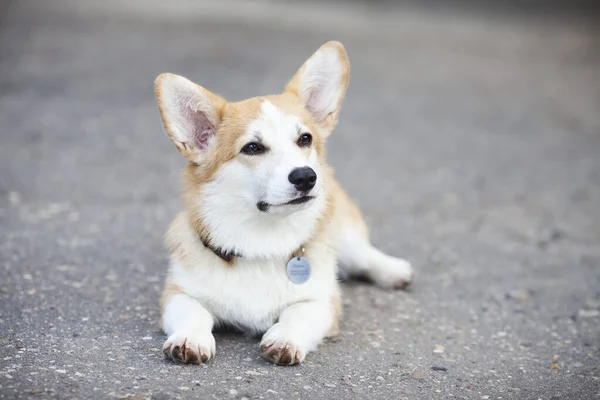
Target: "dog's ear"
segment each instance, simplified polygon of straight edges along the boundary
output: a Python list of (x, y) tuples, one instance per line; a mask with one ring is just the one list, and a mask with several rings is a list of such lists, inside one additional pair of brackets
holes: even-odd
[(177, 75), (165, 73), (158, 76), (155, 82), (155, 93), (164, 127), (168, 135), (182, 155), (187, 159), (198, 164), (207, 150), (215, 141), (215, 134), (221, 121), (226, 102), (216, 95), (183, 77)]
[(306, 108), (312, 115), (316, 123), (323, 128), (325, 135), (330, 134), (336, 124), (348, 83), (350, 66), (346, 52), (342, 44), (338, 42), (333, 41), (325, 44), (312, 55), (297, 72), (285, 88), (285, 92), (295, 93), (303, 103)]

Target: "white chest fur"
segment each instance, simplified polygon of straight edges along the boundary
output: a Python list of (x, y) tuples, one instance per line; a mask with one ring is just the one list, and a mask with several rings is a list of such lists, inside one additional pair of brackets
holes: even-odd
[(294, 284), (287, 275), (286, 265), (289, 259), (253, 259), (236, 258), (234, 266), (227, 266), (213, 254), (206, 250), (206, 261), (200, 265), (192, 266), (184, 266), (172, 259), (170, 267), (171, 272), (169, 281), (179, 286), (184, 292), (198, 300), (214, 316), (216, 325), (230, 325), (249, 333), (257, 333), (264, 332), (275, 323), (278, 316), (284, 308), (293, 303), (309, 300), (328, 300), (339, 292), (336, 276), (336, 261), (332, 253), (325, 248), (319, 249), (313, 248), (310, 254), (308, 249), (306, 257), (312, 266), (311, 278), (303, 284)]

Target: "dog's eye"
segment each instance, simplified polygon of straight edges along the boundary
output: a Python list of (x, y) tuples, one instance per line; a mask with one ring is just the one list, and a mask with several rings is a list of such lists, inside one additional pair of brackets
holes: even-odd
[(312, 135), (311, 135), (308, 133), (303, 133), (299, 138), (297, 142), (298, 146), (303, 147), (307, 147), (311, 145), (312, 141)]
[(248, 155), (258, 155), (264, 153), (266, 150), (264, 146), (262, 144), (254, 142), (249, 142), (251, 143), (247, 143), (241, 150), (241, 153)]

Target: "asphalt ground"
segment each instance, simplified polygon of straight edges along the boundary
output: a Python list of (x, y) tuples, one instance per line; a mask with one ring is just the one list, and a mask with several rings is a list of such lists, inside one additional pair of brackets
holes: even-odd
[[(389, 2), (374, 7), (362, 2), (205, 2), (30, 0), (4, 4), (0, 26), (0, 398), (305, 399), (591, 399), (600, 397), (600, 44), (597, 26), (573, 17), (504, 13), (395, 6)], [(344, 42), (352, 65), (351, 81), (339, 124), (328, 145), (329, 159), (345, 188), (360, 205), (370, 225), (374, 242), (387, 252), (411, 260), (418, 270), (411, 292), (387, 292), (361, 282), (344, 283), (344, 317), (339, 338), (325, 343), (301, 367), (275, 367), (260, 358), (257, 340), (232, 333), (217, 333), (217, 357), (206, 366), (182, 366), (163, 359), (161, 348), (165, 338), (158, 328), (158, 299), (168, 260), (161, 237), (179, 205), (179, 173), (184, 163), (162, 130), (152, 91), (154, 76), (167, 71), (184, 75), (231, 100), (277, 92), (312, 52), (329, 39)]]

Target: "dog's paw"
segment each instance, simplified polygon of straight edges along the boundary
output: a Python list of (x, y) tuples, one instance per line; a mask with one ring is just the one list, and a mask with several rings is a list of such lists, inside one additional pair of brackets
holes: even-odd
[(269, 361), (279, 365), (293, 365), (301, 363), (304, 359), (305, 355), (295, 343), (281, 339), (279, 340), (263, 340), (260, 345), (260, 349), (262, 357)]
[(261, 341), (260, 346), (260, 351), (263, 358), (276, 364), (281, 365), (293, 365), (301, 363), (304, 359), (307, 353), (302, 349), (298, 342), (290, 338), (290, 335), (286, 335), (283, 328), (279, 324), (275, 324), (266, 332)]
[(204, 363), (213, 358), (216, 352), (216, 346), (214, 337), (211, 333), (205, 334), (191, 334), (183, 332), (177, 332), (169, 336), (164, 344), (163, 349), (165, 356), (172, 359), (183, 363), (198, 364)]
[(414, 275), (414, 270), (412, 266), (408, 261), (394, 257), (388, 256), (384, 262), (374, 267), (369, 271), (368, 276), (374, 283), (383, 288), (390, 289), (407, 289), (412, 282)]

